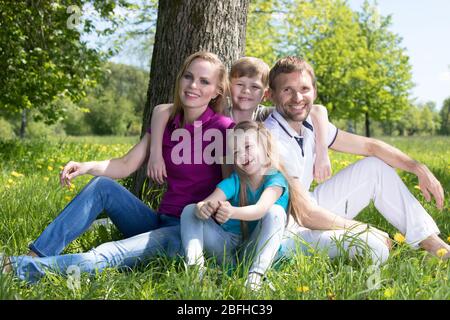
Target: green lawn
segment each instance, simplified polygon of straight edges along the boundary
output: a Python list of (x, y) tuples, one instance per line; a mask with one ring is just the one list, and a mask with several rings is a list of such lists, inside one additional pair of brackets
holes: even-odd
[[(449, 263), (427, 255), (421, 250), (415, 251), (400, 243), (395, 243), (388, 262), (378, 270), (371, 268), (370, 262), (362, 258), (354, 261), (343, 259), (331, 261), (320, 252), (310, 256), (299, 255), (270, 271), (268, 277), (275, 288), (275, 292), (267, 287), (255, 294), (244, 290), (244, 267), (239, 267), (234, 273), (211, 265), (203, 282), (196, 281), (195, 274), (186, 274), (180, 261), (160, 258), (131, 272), (122, 272), (112, 269), (91, 277), (83, 275), (78, 289), (73, 289), (66, 277), (50, 274), (34, 285), (28, 285), (9, 276), (0, 276), (0, 299), (446, 299), (450, 299), (449, 272)], [(89, 181), (90, 177), (81, 177), (75, 180), (75, 189), (62, 189), (58, 183), (58, 171), (69, 160), (83, 161), (104, 159), (124, 154), (138, 138), (109, 138), (85, 137), (46, 141), (0, 142), (0, 250), (13, 255), (26, 254), (27, 244), (36, 238), (73, 196)], [(417, 186), (416, 176), (400, 172), (401, 177), (411, 191), (423, 204), (436, 221), (446, 242), (450, 235), (450, 227), (448, 194), (450, 183), (450, 138), (433, 137), (429, 138), (386, 138), (386, 140), (427, 165), (441, 182), (446, 194), (445, 210), (441, 211), (435, 209), (434, 203), (426, 203)], [(71, 244), (65, 252), (82, 252), (109, 240), (121, 238), (119, 232), (100, 227), (85, 234)], [(371, 205), (361, 213), (358, 219), (372, 224), (386, 231), (393, 237), (398, 231), (391, 227)], [(334, 173), (359, 158), (355, 156), (330, 153)], [(372, 285), (378, 278), (380, 285)]]

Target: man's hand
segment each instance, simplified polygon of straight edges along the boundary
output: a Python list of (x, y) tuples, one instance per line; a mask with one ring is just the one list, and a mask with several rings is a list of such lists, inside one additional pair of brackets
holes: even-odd
[(428, 169), (426, 165), (422, 164), (418, 164), (417, 168), (415, 172), (418, 178), (419, 187), (428, 203), (432, 200), (430, 193), (432, 194), (436, 201), (436, 205), (439, 210), (443, 210), (444, 200), (444, 192), (442, 187), (440, 183), (430, 170)]
[(233, 216), (235, 208), (227, 201), (219, 201), (220, 205), (216, 213), (215, 217), (216, 221), (222, 224), (226, 222)]
[(197, 204), (196, 216), (200, 219), (202, 220), (206, 220), (216, 213), (219, 207), (219, 202), (217, 201), (202, 201)]

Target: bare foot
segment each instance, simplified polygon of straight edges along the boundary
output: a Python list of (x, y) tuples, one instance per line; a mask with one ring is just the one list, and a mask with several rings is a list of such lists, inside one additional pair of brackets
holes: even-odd
[(420, 243), (420, 246), (431, 254), (440, 258), (444, 260), (446, 260), (450, 258), (450, 246), (446, 243), (440, 238), (436, 235), (435, 234), (430, 236), (424, 240)]
[(1, 273), (10, 273), (12, 270), (11, 262), (9, 258), (7, 256), (3, 256), (3, 261), (0, 261), (0, 266), (2, 266), (3, 267), (1, 271)]
[(30, 250), (27, 254), (29, 256), (34, 257), (38, 257), (38, 256), (34, 251)]

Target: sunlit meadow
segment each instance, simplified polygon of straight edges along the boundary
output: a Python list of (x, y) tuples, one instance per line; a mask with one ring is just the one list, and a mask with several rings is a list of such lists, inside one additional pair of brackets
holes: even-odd
[[(67, 277), (50, 274), (34, 285), (29, 285), (10, 276), (0, 276), (0, 299), (331, 299), (450, 299), (449, 274), (449, 263), (428, 255), (423, 250), (412, 250), (404, 244), (404, 237), (390, 225), (370, 206), (359, 215), (358, 219), (372, 224), (388, 232), (394, 240), (394, 246), (388, 262), (379, 269), (372, 268), (370, 262), (363, 258), (351, 261), (344, 258), (331, 261), (320, 251), (308, 256), (301, 255), (277, 265), (267, 275), (273, 286), (272, 290), (267, 284), (259, 293), (248, 292), (244, 287), (244, 265), (232, 271), (214, 265), (212, 261), (203, 282), (197, 280), (195, 274), (185, 272), (181, 261), (161, 257), (132, 271), (121, 271), (110, 269), (94, 276), (82, 275), (79, 287), (71, 286)], [(16, 141), (0, 142), (0, 251), (15, 255), (26, 254), (28, 243), (35, 239), (45, 227), (88, 181), (90, 177), (80, 177), (75, 180), (72, 188), (60, 188), (57, 174), (69, 160), (82, 161), (99, 160), (122, 155), (136, 142), (137, 138), (109, 138), (87, 137), (22, 142)], [(445, 240), (450, 241), (449, 195), (450, 177), (450, 138), (434, 137), (430, 138), (389, 138), (385, 140), (401, 149), (430, 168), (443, 185), (446, 196), (444, 211), (438, 211), (432, 203), (427, 203), (418, 189), (416, 177), (400, 171), (401, 177), (411, 191), (423, 204), (436, 221)], [(120, 239), (120, 233), (113, 228), (97, 227), (82, 236), (67, 247), (64, 253), (85, 251), (106, 241)], [(334, 174), (360, 157), (329, 152)], [(121, 180), (126, 186), (129, 180)]]

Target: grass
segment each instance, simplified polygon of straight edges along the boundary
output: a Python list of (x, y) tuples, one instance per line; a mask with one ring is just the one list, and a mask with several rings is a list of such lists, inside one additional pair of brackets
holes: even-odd
[[(329, 260), (321, 251), (309, 256), (298, 254), (292, 259), (279, 264), (269, 272), (268, 278), (276, 290), (272, 291), (267, 285), (258, 294), (244, 290), (245, 266), (239, 266), (233, 273), (222, 267), (214, 266), (212, 261), (203, 282), (197, 281), (194, 273), (186, 273), (180, 260), (161, 257), (132, 271), (107, 270), (94, 276), (82, 275), (79, 288), (72, 288), (67, 277), (50, 274), (34, 285), (29, 285), (10, 276), (0, 276), (0, 299), (225, 299), (432, 299), (450, 299), (449, 263), (427, 255), (423, 250), (412, 250), (404, 244), (396, 242), (387, 263), (379, 269), (373, 269), (369, 261), (363, 258), (352, 261), (344, 258)], [(67, 203), (89, 181), (90, 177), (77, 178), (74, 189), (62, 189), (58, 183), (58, 171), (69, 160), (83, 161), (104, 159), (121, 155), (131, 148), (138, 138), (93, 137), (75, 138), (70, 137), (63, 140), (53, 139), (46, 141), (0, 141), (0, 250), (12, 255), (26, 254), (28, 243), (35, 239)], [(439, 212), (432, 203), (427, 203), (417, 188), (417, 178), (410, 174), (399, 172), (402, 179), (436, 221), (441, 231), (441, 236), (448, 241), (450, 227), (448, 194), (450, 183), (450, 138), (432, 137), (428, 138), (384, 138), (430, 168), (443, 185), (446, 194), (445, 209)], [(86, 233), (68, 246), (64, 252), (83, 252), (106, 241), (120, 238), (118, 231), (100, 227)], [(372, 224), (386, 231), (393, 237), (397, 232), (371, 205), (359, 215), (358, 219)], [(358, 157), (330, 152), (334, 173), (358, 159)]]

